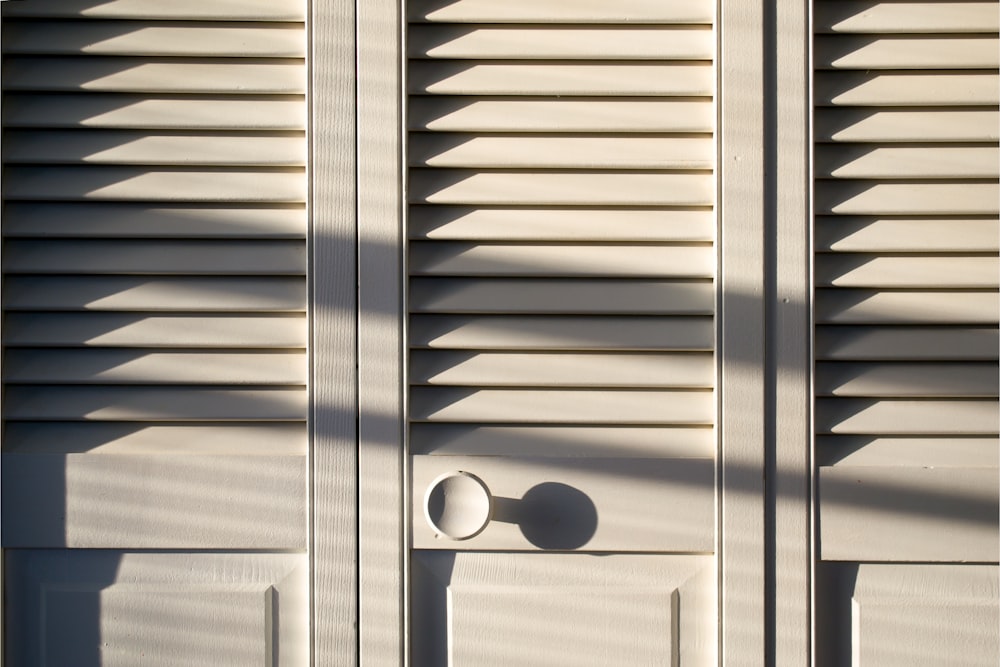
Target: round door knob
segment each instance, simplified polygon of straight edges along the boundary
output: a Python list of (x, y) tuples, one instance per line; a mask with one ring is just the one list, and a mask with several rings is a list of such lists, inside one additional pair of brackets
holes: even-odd
[(485, 529), (492, 517), (493, 501), (490, 491), (483, 481), (474, 475), (463, 471), (455, 471), (441, 475), (430, 484), (424, 498), (424, 507), (426, 519), (435, 532), (444, 537), (454, 540), (464, 540), (474, 537)]

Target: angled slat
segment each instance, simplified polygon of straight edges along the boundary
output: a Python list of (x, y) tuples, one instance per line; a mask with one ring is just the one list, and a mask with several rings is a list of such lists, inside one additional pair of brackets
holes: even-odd
[(1000, 226), (995, 218), (962, 218), (958, 217), (938, 218), (891, 217), (879, 218), (818, 216), (816, 220), (814, 241), (817, 251), (856, 252), (997, 252), (1000, 248)]
[(838, 327), (821, 327), (816, 330), (815, 355), (817, 360), (910, 360), (914, 361), (973, 360), (996, 361), (1000, 355), (1000, 335), (995, 327), (931, 327), (923, 326), (887, 327), (865, 327), (842, 326)]
[(816, 75), (814, 98), (816, 106), (970, 106), (997, 105), (1000, 101), (1000, 82), (994, 73), (976, 73), (939, 71), (932, 73), (874, 73), (850, 72), (824, 72)]
[(407, 17), (410, 21), (494, 23), (652, 23), (711, 23), (714, 13), (714, 5), (704, 0), (621, 0), (609, 6), (584, 0), (510, 0), (501, 4), (488, 0), (434, 0), (427, 2), (407, 4)]
[(25, 167), (5, 170), (3, 188), (5, 197), (15, 199), (147, 201), (152, 200), (175, 201), (299, 203), (306, 200), (306, 183), (302, 170), (293, 168), (253, 169), (168, 168), (144, 169), (137, 167), (89, 166)]
[(410, 281), (410, 312), (471, 313), (532, 313), (599, 314), (604, 313), (709, 315), (713, 313), (715, 293), (713, 284), (706, 282), (680, 282), (625, 280), (604, 280), (456, 279), (415, 278)]
[(999, 429), (997, 400), (970, 399), (928, 400), (837, 398), (821, 398), (816, 400), (817, 410), (816, 434), (831, 433), (835, 434), (926, 435), (995, 435)]
[(601, 391), (596, 390), (452, 389), (448, 388), (413, 387), (410, 396), (411, 418), (417, 421), (506, 423), (649, 424), (709, 424), (714, 417), (714, 398), (711, 392), (636, 390)]
[(299, 24), (236, 24), (232, 25), (188, 22), (179, 23), (161, 22), (149, 23), (133, 21), (100, 21), (70, 22), (48, 21), (7, 24), (3, 32), (3, 52), (11, 54), (160, 56), (183, 57), (215, 56), (266, 57), (305, 57), (305, 32)]
[(874, 1), (816, 1), (814, 12), (814, 26), (816, 32), (861, 33), (964, 33), (997, 32), (1000, 22), (995, 2), (986, 1), (976, 2), (882, 2)]
[(305, 208), (299, 205), (283, 206), (249, 206), (227, 205), (175, 206), (140, 203), (105, 203), (91, 202), (55, 203), (33, 202), (6, 202), (4, 209), (4, 234), (9, 237), (34, 237), (191, 238), (305, 238), (307, 222)]
[(441, 349), (578, 350), (688, 350), (708, 351), (712, 349), (714, 338), (713, 321), (708, 317), (591, 317), (567, 316), (556, 317), (534, 316), (461, 316), (417, 315), (410, 318), (409, 341), (411, 346)]
[(714, 52), (714, 41), (711, 29), (707, 26), (690, 29), (675, 27), (613, 27), (583, 28), (567, 26), (498, 27), (494, 26), (449, 26), (416, 24), (409, 27), (407, 34), (407, 49), (409, 58), (498, 59), (528, 59), (669, 60), (712, 60)]
[(711, 354), (648, 354), (492, 353), (482, 352), (474, 353), (421, 350), (410, 352), (409, 380), (413, 384), (495, 387), (531, 387), (712, 388), (714, 379), (714, 366)]
[(816, 313), (817, 322), (823, 324), (996, 324), (1000, 315), (1000, 305), (995, 291), (884, 291), (857, 289), (818, 290)]
[[(173, 384), (250, 385), (305, 385), (308, 377), (305, 352), (235, 352), (216, 350), (200, 352), (159, 352), (144, 350), (71, 350), (53, 349), (35, 350), (7, 350), (4, 359), (4, 380), (8, 383), (33, 384), (131, 384), (150, 385)], [(8, 396), (18, 390), (8, 389)]]
[(4, 344), (8, 346), (90, 347), (251, 348), (305, 348), (307, 340), (307, 323), (304, 315), (288, 316), (255, 316), (246, 314), (199, 316), (170, 316), (146, 314), (98, 313), (31, 313), (7, 312), (4, 322)]
[(495, 426), (431, 423), (416, 423), (411, 426), (410, 450), (417, 454), (453, 455), (522, 456), (580, 457), (637, 458), (713, 458), (716, 449), (711, 427), (559, 426), (544, 425), (526, 426)]
[(899, 179), (976, 179), (997, 178), (1000, 174), (1000, 150), (995, 146), (937, 146), (887, 147), (823, 145), (816, 147), (815, 160), (815, 173), (818, 178)]
[(11, 422), (6, 425), (4, 451), (12, 453), (57, 454), (84, 454), (177, 455), (306, 456), (308, 449), (308, 437), (305, 422), (279, 422), (244, 424), (180, 424), (92, 422)]
[(292, 312), (305, 310), (306, 304), (306, 286), (303, 278), (277, 277), (264, 278), (182, 277), (29, 277), (13, 276), (4, 281), (4, 300), (9, 310), (45, 311), (50, 310), (78, 311), (82, 310), (170, 312), (175, 311), (210, 312)]
[(995, 110), (982, 110), (972, 109), (952, 110), (948, 109), (930, 110), (862, 109), (820, 108), (815, 111), (814, 137), (817, 142), (881, 142), (885, 143), (902, 142), (995, 142), (1000, 136), (1000, 114)]
[(989, 397), (998, 394), (998, 374), (995, 364), (981, 363), (947, 363), (943, 362), (891, 363), (871, 363), (826, 362), (817, 364), (815, 386), (816, 396), (885, 397)]
[(241, 0), (237, 3), (230, 0), (176, 0), (166, 3), (155, 0), (116, 0), (112, 2), (94, 2), (90, 0), (37, 0), (28, 6), (13, 5), (4, 8), (4, 16), (51, 18), (78, 18), (151, 19), (185, 19), (252, 21), (305, 21), (305, 3), (300, 0)]
[(510, 168), (617, 169), (711, 169), (714, 163), (714, 149), (711, 137), (655, 137), (631, 136), (583, 137), (553, 136), (480, 136), (464, 134), (436, 134), (410, 133), (408, 159), (411, 166), (471, 168)]
[(240, 134), (154, 134), (147, 132), (57, 130), (15, 131), (5, 133), (3, 146), (4, 158), (7, 163), (52, 164), (168, 165), (304, 166), (306, 161), (305, 143), (302, 136), (291, 134), (272, 136), (259, 132)]
[(715, 233), (714, 213), (710, 210), (676, 210), (629, 208), (602, 208), (450, 207), (416, 205), (409, 208), (408, 231), (409, 239), (507, 241), (622, 241), (697, 242), (713, 241)]
[(4, 95), (3, 120), (6, 127), (83, 127), (112, 129), (245, 130), (301, 130), (305, 128), (305, 101), (299, 96), (216, 96), (154, 97), (137, 95), (76, 93), (66, 94), (25, 94)]
[(91, 421), (282, 421), (305, 420), (309, 395), (304, 389), (277, 388), (273, 389), (206, 389), (191, 387), (160, 388), (141, 386), (108, 387), (100, 386), (73, 387), (8, 385), (5, 406), (6, 418), (14, 420)]
[(411, 61), (408, 70), (408, 92), (415, 94), (456, 95), (569, 95), (602, 96), (628, 95), (633, 96), (711, 96), (714, 86), (713, 69), (709, 63), (673, 63), (669, 64), (625, 62), (616, 64), (569, 64), (561, 62), (532, 63), (528, 62), (450, 61), (445, 62)]
[(26, 91), (82, 91), (130, 93), (282, 94), (305, 93), (305, 70), (300, 59), (225, 59), (185, 60), (126, 57), (24, 57), (5, 57), (2, 73), (4, 89)]
[(936, 468), (963, 468), (998, 467), (1000, 463), (1000, 443), (996, 437), (882, 437), (848, 436), (822, 436), (817, 439), (817, 450), (820, 456), (820, 465), (852, 467), (869, 466), (882, 466)]
[(901, 287), (961, 288), (996, 288), (1000, 279), (1000, 260), (994, 257), (953, 255), (949, 256), (890, 256), (871, 254), (838, 254), (817, 254), (815, 266), (815, 284), (819, 286), (896, 288)]
[(936, 36), (904, 37), (819, 36), (814, 40), (815, 68), (820, 69), (994, 69), (1000, 66), (1000, 42), (995, 36), (940, 37)]
[(34, 241), (19, 240), (6, 242), (2, 260), (8, 273), (174, 275), (192, 274), (209, 275), (304, 275), (306, 268), (306, 247), (302, 241), (255, 241), (227, 240), (223, 242), (169, 240), (111, 240), (107, 241), (55, 240)]
[(516, 204), (535, 205), (635, 205), (658, 206), (710, 206), (714, 198), (714, 182), (710, 173), (616, 172), (480, 172), (456, 170), (413, 169), (410, 173), (409, 200), (414, 203), (506, 205)]
[(470, 132), (625, 132), (636, 133), (659, 132), (710, 132), (713, 126), (714, 113), (711, 101), (707, 99), (621, 99), (469, 98), (457, 96), (411, 96), (408, 102), (408, 123), (411, 130)]
[(816, 190), (815, 209), (818, 214), (859, 215), (996, 215), (1000, 210), (1000, 186), (995, 182), (927, 182), (913, 183), (849, 181), (826, 182)]
[(639, 245), (576, 245), (560, 244), (504, 245), (492, 244), (474, 245), (459, 243), (412, 243), (410, 250), (410, 273), (415, 276), (444, 276), (455, 275), (478, 276), (577, 276), (711, 278), (714, 274), (714, 250), (710, 247), (690, 247)]

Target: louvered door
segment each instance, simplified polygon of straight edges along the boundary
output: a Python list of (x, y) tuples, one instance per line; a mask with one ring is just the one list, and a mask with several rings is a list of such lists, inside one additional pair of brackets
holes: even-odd
[(305, 257), (305, 3), (294, 0), (245, 2), (35, 1), (3, 4), (3, 236), (4, 344), (3, 543), (6, 550), (6, 639), (8, 664), (293, 665), (308, 660)]
[[(411, 638), (414, 665), (490, 665), (565, 664), (710, 664), (715, 654), (714, 513), (714, 286), (713, 7), (711, 3), (412, 2), (407, 3), (408, 381), (412, 532)], [(438, 533), (425, 516), (425, 496), (440, 475), (469, 472), (486, 484), (494, 499), (493, 520), (473, 538), (458, 542)]]
[(817, 654), (821, 664), (904, 665), (993, 665), (998, 661), (997, 563), (998, 203), (998, 26), (1000, 11), (996, 2), (861, 3), (820, 1), (815, 2), (815, 168), (816, 458), (818, 466)]

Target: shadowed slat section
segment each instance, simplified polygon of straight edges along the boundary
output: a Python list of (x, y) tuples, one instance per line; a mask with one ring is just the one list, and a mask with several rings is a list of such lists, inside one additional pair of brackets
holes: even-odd
[(242, 0), (237, 3), (230, 0), (173, 0), (169, 3), (163, 3), (156, 0), (119, 0), (95, 3), (91, 0), (39, 0), (28, 5), (14, 5), (4, 8), (5, 16), (17, 17), (64, 18), (157, 19), (259, 21), (283, 21), (300, 22), (305, 20), (305, 6), (295, 0)]
[[(998, 35), (1000, 16), (996, 2), (869, 2), (814, 0), (815, 178), (815, 407), (818, 556), (847, 563), (817, 569), (848, 574), (858, 561), (952, 563), (996, 562), (997, 544), (998, 331), (1000, 272), (997, 105), (1000, 98)], [(962, 645), (962, 663), (983, 664), (996, 661), (996, 635), (983, 632), (983, 614), (963, 611), (935, 625), (953, 624), (939, 633), (930, 629), (920, 603), (911, 598), (902, 606), (888, 593), (888, 581), (914, 566), (882, 565), (886, 590), (859, 594), (859, 586), (818, 588), (817, 609), (841, 607), (851, 633), (838, 640), (828, 629), (818, 633), (816, 648), (826, 656), (840, 650), (840, 659), (903, 666)], [(949, 605), (971, 597), (954, 585), (967, 567), (925, 567)], [(995, 609), (996, 590), (987, 595)]]

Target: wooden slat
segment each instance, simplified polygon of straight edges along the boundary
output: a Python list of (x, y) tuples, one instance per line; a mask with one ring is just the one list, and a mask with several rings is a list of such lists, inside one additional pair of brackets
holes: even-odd
[(468, 95), (497, 95), (674, 96), (710, 96), (714, 88), (713, 68), (707, 63), (652, 64), (628, 62), (616, 64), (567, 64), (559, 62), (534, 63), (467, 61), (432, 62), (428, 61), (411, 61), (409, 65), (408, 87), (411, 94)]
[(304, 389), (203, 389), (191, 387), (163, 388), (129, 386), (125, 387), (106, 387), (98, 386), (76, 387), (7, 385), (5, 412), (8, 419), (16, 420), (89, 421), (278, 421), (305, 420), (309, 395)]
[(133, 21), (78, 21), (72, 22), (45, 21), (8, 23), (3, 30), (3, 52), (12, 54), (160, 56), (181, 57), (215, 56), (227, 57), (305, 57), (305, 32), (300, 24), (251, 24), (241, 23), (233, 25), (187, 22), (180, 23), (162, 22), (149, 23)]
[(847, 178), (892, 180), (925, 178), (930, 179), (984, 179), (1000, 177), (1000, 150), (995, 146), (927, 146), (889, 147), (821, 145), (816, 147), (814, 167), (816, 178)]
[(308, 377), (305, 352), (233, 352), (216, 350), (201, 352), (172, 352), (105, 350), (8, 350), (4, 357), (4, 380), (8, 383), (37, 384), (128, 384), (154, 385), (167, 384), (304, 385)]
[(534, 316), (451, 316), (417, 315), (411, 317), (409, 325), (409, 342), (411, 346), (441, 349), (576, 350), (663, 350), (710, 351), (715, 338), (711, 317), (584, 317), (566, 316), (556, 317)]
[(816, 76), (814, 98), (816, 106), (954, 106), (997, 105), (1000, 101), (1000, 82), (995, 74), (939, 71), (934, 73), (898, 73), (824, 72)]
[(4, 245), (3, 261), (7, 273), (175, 275), (191, 274), (210, 275), (304, 275), (306, 270), (306, 247), (302, 241), (261, 241), (227, 240), (220, 242), (209, 241), (117, 240), (106, 241), (56, 240), (33, 241), (25, 240), (9, 241)]
[(155, 19), (262, 21), (305, 21), (305, 3), (300, 0), (241, 0), (237, 3), (227, 0), (172, 0), (168, 4), (155, 0), (119, 0), (96, 3), (92, 0), (36, 0), (26, 5), (16, 4), (4, 7), (4, 17), (75, 18)]
[(815, 266), (815, 284), (819, 286), (896, 288), (901, 287), (962, 288), (996, 288), (1000, 279), (1000, 261), (995, 257), (954, 255), (950, 256), (889, 256), (873, 254), (839, 254), (817, 254)]
[(963, 109), (915, 110), (865, 109), (861, 110), (820, 108), (815, 112), (814, 137), (816, 142), (924, 142), (995, 142), (1000, 136), (1000, 114), (994, 110)]
[(154, 97), (137, 95), (73, 93), (69, 94), (26, 94), (5, 94), (3, 108), (3, 121), (6, 127), (82, 127), (116, 129), (136, 129), (215, 130), (301, 130), (305, 128), (305, 101), (298, 97), (270, 96), (218, 96)]
[[(998, 556), (998, 492), (996, 468), (975, 469), (949, 468), (934, 469), (900, 468), (835, 467), (819, 469), (818, 481), (821, 557), (826, 560), (961, 561), (996, 561)], [(885, 597), (883, 592), (879, 599), (882, 604), (900, 598)], [(970, 649), (970, 655), (983, 655), (978, 649)]]
[(820, 324), (911, 324), (922, 325), (945, 324), (996, 324), (1000, 318), (1000, 301), (995, 291), (885, 291), (854, 289), (817, 290), (816, 321)]
[(854, 181), (828, 182), (817, 188), (815, 200), (815, 209), (818, 214), (863, 215), (996, 215), (1000, 209), (1000, 186), (995, 182), (950, 182), (894, 183)]
[(886, 397), (994, 397), (1000, 389), (996, 365), (985, 363), (947, 363), (943, 362), (889, 363), (871, 363), (826, 362), (817, 364), (816, 370), (815, 391), (817, 396)]
[(816, 401), (816, 433), (900, 435), (995, 435), (1000, 429), (998, 405), (996, 400), (963, 399), (943, 400), (879, 400), (852, 398), (821, 398)]
[(409, 27), (407, 34), (408, 58), (494, 59), (539, 59), (656, 60), (712, 60), (714, 53), (714, 40), (709, 26), (692, 29), (673, 27), (618, 27), (582, 28), (570, 26), (497, 27), (493, 26), (465, 27), (415, 24)]
[(816, 332), (815, 345), (815, 357), (819, 360), (903, 360), (921, 361), (972, 360), (996, 361), (1000, 355), (1000, 335), (995, 327), (920, 327), (916, 326), (898, 327), (842, 327), (819, 327)]
[(177, 206), (130, 203), (88, 203), (9, 202), (4, 205), (4, 233), (7, 237), (180, 238), (190, 239), (205, 238), (237, 239), (242, 238), (305, 238), (307, 221), (305, 208), (299, 205), (281, 206), (210, 206)]
[(408, 231), (409, 239), (507, 241), (559, 241), (564, 242), (599, 241), (711, 242), (715, 235), (714, 213), (710, 210), (673, 210), (630, 208), (547, 208), (449, 207), (416, 205), (409, 208)]
[(962, 218), (958, 217), (938, 218), (903, 218), (893, 217), (879, 218), (818, 216), (815, 225), (815, 246), (817, 251), (856, 252), (997, 252), (1000, 248), (1000, 227), (995, 218)]
[(815, 69), (824, 69), (994, 69), (1000, 66), (1000, 41), (994, 36), (941, 37), (937, 36), (908, 37), (889, 37), (819, 36), (814, 41)]
[(293, 312), (305, 310), (306, 304), (305, 281), (301, 278), (280, 277), (204, 278), (176, 277), (152, 278), (132, 277), (24, 277), (7, 277), (4, 282), (4, 300), (8, 310), (46, 311), (51, 310), (77, 311), (81, 310), (166, 312), (177, 311), (208, 312)]
[(29, 167), (7, 168), (4, 174), (3, 189), (6, 198), (14, 199), (147, 201), (151, 200), (225, 202), (232, 201), (290, 203), (304, 202), (306, 198), (306, 182), (301, 169), (292, 168), (248, 169), (190, 169), (174, 168), (144, 169), (137, 167), (89, 166)]
[(822, 436), (817, 439), (817, 452), (819, 456), (819, 465), (852, 467), (865, 466), (880, 466), (938, 468), (957, 468), (998, 467), (1000, 463), (1000, 443), (996, 437), (880, 437), (850, 436)]
[(249, 348), (305, 348), (308, 333), (305, 315), (285, 316), (254, 316), (245, 314), (200, 316), (170, 316), (142, 314), (96, 313), (27, 313), (7, 312), (4, 322), (4, 342), (5, 346), (94, 347)]
[(816, 1), (814, 13), (814, 28), (815, 32), (870, 33), (964, 33), (997, 32), (1000, 24), (995, 2), (986, 1), (978, 2), (908, 2), (848, 1)]
[(502, 3), (496, 3), (489, 0), (430, 0), (432, 1), (407, 4), (407, 18), (411, 21), (494, 23), (679, 23), (711, 23), (714, 13), (714, 5), (704, 0), (621, 0), (609, 6), (584, 0), (512, 0)]
[(495, 353), (467, 353), (421, 350), (411, 352), (409, 374), (410, 384), (498, 387), (537, 387), (712, 388), (714, 381), (714, 366), (711, 354), (645, 354)]
[(689, 458), (713, 458), (715, 451), (715, 441), (710, 427), (539, 426), (493, 426), (427, 423), (416, 423), (411, 426), (410, 437), (411, 451), (415, 454), (500, 456), (538, 456), (542, 454), (551, 457)]
[(599, 314), (603, 313), (711, 315), (714, 310), (715, 286), (707, 282), (629, 281), (575, 279), (567, 281), (516, 279), (469, 279), (465, 280), (416, 278), (410, 281), (410, 310), (415, 313), (439, 312), (444, 313), (532, 313)]
[(714, 275), (715, 253), (711, 247), (622, 245), (570, 245), (566, 244), (538, 245), (473, 245), (457, 243), (435, 242), (431, 243), (413, 243), (410, 248), (409, 265), (411, 275), (418, 276), (430, 275), (503, 276), (577, 276), (710, 278)]
[(242, 134), (154, 134), (146, 132), (102, 130), (98, 131), (59, 130), (25, 131), (12, 130), (5, 134), (3, 148), (5, 162), (33, 164), (87, 164), (249, 166), (304, 166), (306, 161), (305, 143), (302, 136), (293, 134), (271, 135), (260, 132)]
[(414, 169), (410, 171), (409, 201), (415, 203), (509, 205), (516, 204), (537, 205), (617, 205), (674, 206), (710, 206), (714, 200), (714, 182), (710, 173), (614, 172), (481, 172), (457, 170), (440, 171), (428, 169)]
[(211, 59), (200, 61), (122, 57), (103, 58), (59, 57), (5, 57), (2, 73), (4, 89), (24, 91), (84, 91), (130, 93), (284, 94), (299, 94), (305, 91), (305, 70), (300, 59)]
[(98, 422), (11, 422), (6, 425), (4, 451), (12, 453), (32, 453), (42, 455), (88, 454), (97, 455), (107, 454), (201, 456), (221, 455), (258, 456), (306, 456), (308, 449), (308, 433), (304, 422), (237, 424), (157, 424)]
[(712, 392), (664, 391), (533, 390), (501, 389), (474, 390), (416, 387), (411, 389), (410, 403), (411, 419), (418, 421), (507, 423), (650, 424), (709, 424), (713, 421), (715, 400)]
[(714, 151), (711, 137), (684, 137), (612, 136), (603, 137), (533, 136), (480, 136), (464, 134), (438, 134), (410, 133), (407, 161), (413, 166), (472, 168), (548, 168), (583, 169), (711, 169), (714, 163)]
[(656, 132), (710, 132), (713, 126), (714, 114), (711, 101), (704, 99), (548, 99), (544, 98), (512, 99), (485, 99), (454, 96), (429, 97), (411, 96), (408, 103), (408, 125), (411, 130), (470, 132), (628, 132), (633, 133)]

